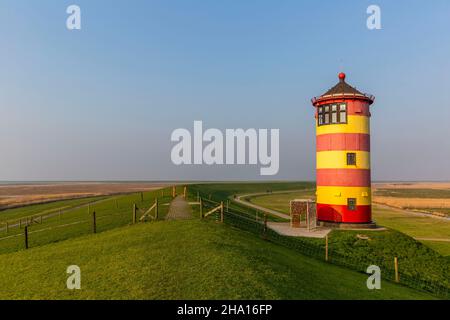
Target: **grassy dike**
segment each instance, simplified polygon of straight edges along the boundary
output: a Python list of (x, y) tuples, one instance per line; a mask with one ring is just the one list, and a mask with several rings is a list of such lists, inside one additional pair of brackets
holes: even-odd
[[(312, 259), (286, 248), (272, 244), (252, 235), (215, 222), (195, 220), (184, 221), (162, 221), (119, 228), (94, 235), (88, 235), (19, 252), (0, 255), (0, 299), (7, 299), (430, 299), (429, 295), (384, 281), (381, 290), (367, 290), (365, 275)], [(73, 291), (66, 289), (66, 268), (74, 263), (81, 268), (81, 290)]]

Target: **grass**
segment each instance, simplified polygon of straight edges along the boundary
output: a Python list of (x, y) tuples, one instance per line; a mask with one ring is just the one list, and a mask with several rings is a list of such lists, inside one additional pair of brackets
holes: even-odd
[[(378, 224), (401, 232), (415, 238), (425, 238), (450, 239), (450, 222), (443, 220), (430, 217), (410, 214), (393, 209), (386, 209), (373, 206), (373, 218)], [(289, 213), (289, 201), (293, 199), (309, 196), (313, 197), (314, 191), (295, 192), (250, 197), (249, 201), (255, 204), (271, 209), (277, 210), (284, 213)], [(443, 242), (421, 241), (444, 256), (450, 255), (450, 242)]]
[[(450, 239), (450, 221), (424, 216), (405, 213), (398, 210), (379, 208), (375, 206), (373, 210), (373, 219), (380, 225), (397, 230), (410, 236), (416, 238)], [(450, 242), (442, 242), (436, 243), (421, 240), (425, 244), (429, 246), (444, 256), (450, 255)]]
[[(357, 234), (361, 232), (353, 231), (333, 231), (330, 236), (330, 249), (345, 261), (351, 261), (353, 265), (360, 269), (359, 265), (363, 265), (369, 260), (375, 262), (386, 269), (392, 270), (394, 257), (398, 257), (401, 262), (401, 272), (413, 278), (421, 278), (440, 282), (450, 286), (450, 261), (441, 256), (447, 252), (446, 244), (433, 245), (429, 247), (415, 240), (407, 235), (414, 236), (444, 237), (450, 235), (450, 223), (441, 221), (428, 217), (416, 217), (401, 213), (398, 219), (391, 216), (391, 212), (381, 212), (384, 219), (380, 219), (380, 210), (374, 210), (374, 216), (377, 223), (396, 230), (363, 232), (371, 237), (369, 241), (358, 239)], [(311, 190), (299, 191), (249, 197), (251, 202), (261, 206), (289, 213), (289, 201), (296, 198), (302, 198), (314, 194)], [(303, 238), (302, 241), (324, 247), (324, 240)], [(440, 253), (435, 252), (436, 248)]]
[[(20, 252), (1, 255), (0, 264), (0, 299), (7, 299), (431, 299), (429, 295), (384, 281), (381, 290), (368, 290), (366, 286), (367, 275), (362, 274), (305, 257), (289, 249), (266, 242), (252, 235), (227, 226), (195, 219), (186, 221), (162, 221), (119, 228), (95, 235), (89, 235)], [(76, 264), (81, 268), (81, 290), (73, 291), (66, 289), (66, 267)]]
[[(92, 232), (92, 212), (96, 211), (96, 218), (97, 232), (101, 232), (126, 225), (132, 223), (132, 207), (135, 202), (140, 209), (146, 210), (153, 205), (155, 199), (157, 196), (160, 202), (159, 211), (159, 218), (163, 219), (168, 211), (168, 204), (172, 198), (169, 195), (171, 190), (167, 188), (162, 190), (155, 190), (143, 192), (143, 201), (141, 201), (141, 193), (137, 193), (118, 196), (111, 196), (103, 199), (103, 201), (90, 204), (90, 213), (86, 204), (80, 207), (79, 199), (70, 201), (61, 201), (65, 207), (72, 205), (73, 209), (66, 212), (61, 215), (56, 215), (44, 220), (42, 224), (32, 224), (29, 228), (29, 247), (35, 247), (54, 242), (60, 241), (87, 234)], [(0, 254), (10, 252), (18, 251), (24, 249), (24, 232), (23, 228), (10, 226), (7, 234), (5, 228), (0, 234)], [(15, 217), (25, 216), (32, 212), (41, 212), (42, 205), (33, 205), (17, 209), (13, 209)], [(58, 201), (51, 205), (58, 208)], [(138, 218), (143, 214), (138, 211)], [(8, 214), (9, 210), (3, 213)], [(163, 196), (160, 192), (164, 192)]]

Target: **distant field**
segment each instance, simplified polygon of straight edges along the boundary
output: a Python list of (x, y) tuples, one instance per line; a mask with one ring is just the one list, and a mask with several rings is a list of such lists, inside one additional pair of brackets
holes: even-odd
[(373, 201), (376, 203), (380, 203), (399, 208), (421, 211), (445, 216), (450, 214), (450, 183), (409, 183), (387, 184), (377, 184), (379, 183), (373, 185)]
[[(271, 243), (231, 227), (207, 221), (191, 220), (187, 221), (164, 221), (125, 227), (95, 235), (91, 235), (12, 254), (0, 255), (0, 299), (7, 299), (353, 299), (431, 299), (430, 295), (384, 281), (381, 290), (368, 290), (366, 286), (367, 275), (308, 258), (292, 250)], [(74, 263), (81, 268), (81, 290), (69, 291), (66, 287), (66, 268)]]
[(163, 183), (131, 182), (104, 183), (98, 182), (63, 182), (59, 183), (45, 183), (23, 184), (0, 184), (0, 209), (3, 209), (26, 204), (31, 204), (66, 199), (70, 199), (122, 193), (131, 193), (139, 191), (147, 191), (166, 186), (168, 185)]

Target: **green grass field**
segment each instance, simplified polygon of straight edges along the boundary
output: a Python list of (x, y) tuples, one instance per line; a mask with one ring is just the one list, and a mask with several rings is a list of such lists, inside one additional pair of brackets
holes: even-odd
[[(61, 217), (57, 215), (30, 227), (30, 250), (24, 250), (23, 230), (16, 227), (0, 233), (0, 267), (5, 271), (0, 277), (1, 298), (128, 299), (202, 299), (206, 298), (241, 299), (357, 299), (430, 298), (426, 294), (384, 281), (382, 291), (368, 291), (365, 285), (366, 275), (304, 256), (301, 251), (263, 241), (256, 235), (226, 225), (206, 221), (157, 221), (131, 226), (133, 202), (145, 210), (152, 205), (155, 197), (160, 199), (160, 220), (167, 214), (171, 191), (167, 187), (163, 196), (160, 190), (146, 192), (142, 202), (140, 193), (108, 197), (96, 203), (97, 199), (69, 200), (43, 205), (37, 205), (4, 211), (7, 216), (21, 217), (62, 207), (69, 208)], [(433, 251), (398, 232), (391, 231), (370, 234), (371, 240), (365, 243), (356, 239), (356, 233), (333, 231), (330, 239), (331, 261), (339, 254), (349, 259), (361, 259), (369, 255), (390, 262), (393, 256), (400, 256), (402, 272), (413, 276), (427, 272), (430, 280), (447, 283), (448, 264)], [(238, 194), (298, 190), (294, 193), (281, 193), (259, 196), (250, 200), (267, 207), (274, 206), (288, 214), (288, 200), (312, 195), (312, 183), (216, 183), (189, 185), (189, 200), (194, 201), (199, 193), (203, 198), (226, 202)], [(72, 263), (82, 267), (83, 291), (76, 292), (65, 289), (65, 268)], [(230, 210), (252, 218), (256, 212), (242, 205), (231, 203)], [(97, 213), (97, 234), (93, 236), (91, 216), (84, 201), (91, 201), (90, 210)], [(304, 242), (316, 242), (319, 246), (324, 246), (323, 240), (302, 238)], [(193, 218), (199, 218), (199, 206), (193, 205)], [(203, 212), (217, 205), (209, 202)]]
[[(305, 257), (291, 250), (264, 241), (252, 235), (225, 225), (195, 219), (186, 221), (163, 221), (124, 227), (94, 235), (89, 235), (20, 252), (1, 255), (0, 264), (0, 299), (7, 299), (430, 299), (429, 295), (384, 281), (381, 290), (368, 290), (366, 286), (367, 275), (362, 274)], [(66, 288), (66, 267), (76, 264), (81, 268), (81, 290), (71, 291)]]

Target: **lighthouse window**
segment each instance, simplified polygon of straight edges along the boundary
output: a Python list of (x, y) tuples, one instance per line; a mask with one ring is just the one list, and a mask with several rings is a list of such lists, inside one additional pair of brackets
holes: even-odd
[(347, 165), (356, 165), (356, 153), (347, 153)]
[(337, 123), (338, 121), (337, 105), (332, 105), (331, 114), (331, 123)]
[(346, 104), (340, 104), (339, 111), (339, 122), (342, 123), (346, 123), (347, 121), (347, 117)]
[(346, 103), (340, 104), (334, 104), (319, 106), (318, 109), (318, 126), (332, 124), (347, 123), (347, 112)]
[(347, 204), (348, 210), (353, 211), (357, 210), (356, 209), (356, 198), (348, 198), (347, 200)]

